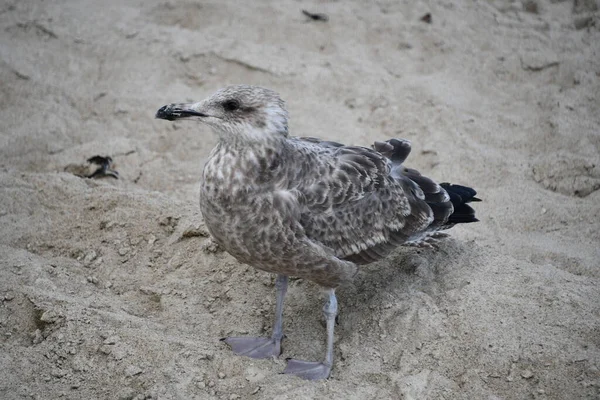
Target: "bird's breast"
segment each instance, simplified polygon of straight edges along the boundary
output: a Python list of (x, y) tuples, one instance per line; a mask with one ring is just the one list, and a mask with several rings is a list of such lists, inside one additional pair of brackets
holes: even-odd
[(213, 195), (211, 191), (203, 189), (200, 204), (205, 223), (211, 234), (219, 245), (239, 260), (266, 270), (268, 265), (277, 265), (290, 248), (294, 247), (297, 240), (294, 227), (298, 224), (296, 220), (288, 210), (293, 209), (291, 196), (280, 192), (254, 193), (247, 196), (240, 195), (229, 198)]
[(200, 194), (200, 204), (205, 223), (214, 238), (222, 247), (241, 261), (256, 264), (257, 260), (267, 263), (266, 258), (284, 254), (286, 246), (292, 246), (295, 239), (292, 227), (300, 217), (296, 215), (298, 208), (298, 195), (295, 191), (282, 188), (275, 177), (279, 164), (257, 152), (247, 152), (243, 154), (235, 154), (229, 151), (215, 150), (205, 165)]

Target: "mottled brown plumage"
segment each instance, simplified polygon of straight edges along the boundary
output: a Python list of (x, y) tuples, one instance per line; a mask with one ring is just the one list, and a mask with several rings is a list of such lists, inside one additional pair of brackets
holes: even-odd
[[(372, 148), (349, 146), (313, 138), (297, 138), (288, 136), (287, 113), (283, 102), (275, 92), (264, 88), (242, 85), (224, 88), (202, 102), (190, 104), (174, 104), (161, 108), (157, 113), (157, 118), (172, 119), (193, 117), (211, 126), (219, 135), (220, 139), (205, 165), (201, 189), (200, 204), (205, 223), (217, 242), (239, 261), (280, 276), (278, 291), (278, 317), (272, 339), (230, 338), (229, 342), (237, 353), (258, 357), (270, 356), (278, 352), (281, 333), (281, 308), (288, 275), (299, 276), (331, 289), (325, 311), (332, 340), (333, 330), (330, 320), (337, 310), (333, 288), (354, 278), (359, 264), (366, 264), (383, 258), (399, 245), (419, 243), (446, 226), (456, 205), (463, 211), (452, 223), (475, 221), (473, 210), (465, 203), (476, 199), (471, 188), (447, 185), (448, 191), (430, 179), (403, 165), (410, 152), (410, 142), (393, 138), (385, 142), (376, 142)], [(285, 371), (310, 379), (318, 379), (328, 376), (332, 361), (330, 345), (325, 363), (309, 363), (293, 360)]]

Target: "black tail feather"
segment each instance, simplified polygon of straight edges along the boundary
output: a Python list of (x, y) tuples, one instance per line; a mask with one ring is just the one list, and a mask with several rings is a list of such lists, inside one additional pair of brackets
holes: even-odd
[(449, 217), (446, 224), (451, 226), (458, 223), (470, 223), (479, 221), (475, 216), (475, 210), (466, 203), (481, 201), (480, 199), (474, 196), (477, 194), (475, 190), (469, 187), (447, 183), (443, 183), (439, 184), (444, 188), (450, 197), (450, 200), (454, 208), (454, 212)]
[[(406, 167), (402, 165), (412, 150), (410, 141), (401, 139), (391, 139), (384, 142), (375, 142), (373, 148), (384, 156), (391, 160), (393, 167), (391, 173), (398, 179), (408, 182), (407, 191), (416, 188), (433, 212), (433, 221), (429, 227), (430, 231), (436, 231), (440, 229), (447, 229), (458, 223), (464, 223), (477, 222), (478, 220), (475, 216), (475, 210), (466, 203), (481, 201), (476, 195), (476, 191), (469, 187), (447, 183), (437, 184), (429, 178), (423, 176), (417, 171)], [(413, 195), (417, 196), (414, 191)]]

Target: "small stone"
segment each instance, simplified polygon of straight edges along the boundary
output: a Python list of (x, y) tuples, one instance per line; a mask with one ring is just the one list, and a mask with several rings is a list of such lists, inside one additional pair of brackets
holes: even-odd
[(109, 221), (105, 222), (103, 221), (104, 223), (101, 222), (101, 229), (109, 229), (113, 228), (116, 224), (114, 221)]
[(4, 298), (3, 296), (4, 301), (12, 301), (14, 298), (14, 294), (10, 292), (6, 292), (8, 293), (5, 293)]
[(135, 376), (140, 374), (143, 372), (141, 368), (135, 365), (129, 365), (129, 366), (125, 368), (125, 375), (129, 377)]
[(523, 2), (523, 10), (527, 12), (537, 14), (539, 13), (539, 9), (537, 1), (533, 0), (526, 0), (524, 1)]
[(219, 245), (211, 238), (209, 238), (201, 247), (202, 251), (208, 253), (215, 253), (220, 251), (221, 249)]
[(545, 69), (553, 67), (557, 67), (560, 63), (558, 58), (555, 54), (538, 52), (528, 52), (521, 55), (521, 65), (524, 70), (536, 72), (541, 71)]
[(94, 276), (89, 276), (86, 278), (89, 283), (96, 284), (98, 283), (98, 278)]
[(209, 381), (208, 386), (209, 387), (211, 388), (215, 386), (215, 382), (213, 381)]
[(161, 295), (160, 291), (152, 287), (148, 286), (143, 286), (139, 288), (140, 292), (146, 295), (155, 296), (159, 296)]
[(41, 321), (47, 323), (55, 323), (59, 318), (59, 316), (55, 311), (51, 310), (47, 310), (41, 315), (40, 320)]
[(104, 345), (113, 345), (117, 343), (119, 339), (119, 337), (114, 335), (106, 338), (103, 342)]
[(348, 108), (353, 109), (357, 108), (358, 104), (357, 105), (357, 100), (353, 98), (348, 98), (350, 99), (346, 99), (344, 103)]
[(41, 343), (44, 339), (40, 329), (36, 329), (36, 331), (34, 332), (32, 340), (33, 344), (37, 344)]
[[(580, 30), (586, 28), (592, 24), (594, 20), (592, 16), (588, 15), (585, 16), (574, 18), (574, 25), (577, 30)], [(576, 78), (574, 84), (578, 84), (580, 83)]]
[(371, 106), (372, 109), (387, 108), (389, 105), (389, 100), (388, 100), (384, 97), (380, 96), (374, 100)]
[(87, 252), (83, 260), (85, 264), (88, 264), (95, 260), (97, 258), (97, 254), (94, 250), (90, 250), (92, 251)]
[(533, 378), (534, 375), (532, 371), (530, 370), (526, 370), (521, 373), (522, 378), (526, 379), (530, 379)]
[(126, 350), (119, 347), (114, 347), (111, 353), (112, 357), (116, 360), (119, 361), (121, 360), (127, 356), (127, 352)]
[(206, 228), (201, 224), (192, 224), (185, 228), (181, 235), (182, 238), (199, 237), (209, 237), (209, 234)]
[(122, 400), (131, 400), (133, 399), (135, 395), (135, 391), (134, 389), (129, 387), (125, 387), (120, 390), (117, 395), (117, 399)]
[(118, 254), (122, 256), (123, 256), (127, 255), (130, 251), (131, 249), (128, 247), (123, 247), (118, 250)]
[(226, 376), (226, 374), (222, 372), (219, 372), (218, 375), (219, 379), (224, 379)]
[(112, 352), (112, 348), (111, 346), (103, 345), (104, 346), (99, 346), (101, 347), (97, 350), (100, 352), (106, 355), (108, 355)]
[(431, 13), (426, 13), (419, 19), (423, 22), (430, 24), (432, 23), (432, 17)]
[(67, 373), (63, 370), (58, 368), (56, 368), (51, 371), (51, 375), (57, 378), (61, 378), (65, 376), (66, 374)]
[(127, 108), (125, 106), (121, 105), (116, 105), (114, 109), (114, 113), (117, 114), (126, 114), (129, 112)]
[(573, 6), (572, 12), (575, 13), (594, 12), (598, 10), (598, 5), (596, 1), (594, 0), (575, 0)]
[(259, 392), (260, 388), (261, 387), (257, 387), (250, 393), (253, 395)]

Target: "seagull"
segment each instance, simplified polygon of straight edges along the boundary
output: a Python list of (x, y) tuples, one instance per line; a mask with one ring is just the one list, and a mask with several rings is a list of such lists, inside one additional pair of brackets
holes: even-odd
[(400, 245), (430, 246), (430, 241), (455, 224), (476, 222), (475, 213), (468, 203), (479, 200), (473, 188), (445, 183), (440, 184), (403, 165), (412, 148), (409, 140), (393, 139), (375, 142), (372, 148), (345, 145), (312, 137), (291, 137), (288, 131), (288, 115), (284, 102), (276, 92), (257, 86), (237, 85), (222, 88), (205, 100), (193, 103), (176, 103), (163, 106), (156, 112), (156, 118), (168, 120), (197, 120), (211, 127), (220, 138), (204, 166), (200, 197), (201, 211), (207, 227), (217, 243), (240, 262), (277, 275), (275, 319), (271, 337), (230, 337), (223, 339), (236, 354), (260, 359), (280, 356), (283, 333), (283, 308), (289, 276), (297, 276), (314, 282), (327, 289), (327, 298), (323, 309), (328, 339), (324, 361), (288, 360), (284, 373), (310, 380), (328, 379), (333, 365), (333, 338), (338, 306), (335, 289), (355, 277), (360, 266), (380, 260)]

